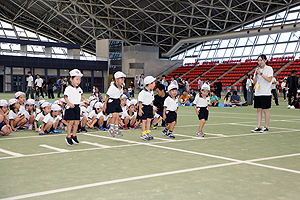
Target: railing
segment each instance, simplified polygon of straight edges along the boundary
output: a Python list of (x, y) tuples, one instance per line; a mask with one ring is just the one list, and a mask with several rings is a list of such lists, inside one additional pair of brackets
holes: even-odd
[(159, 77), (161, 75), (165, 72), (167, 71), (179, 63), (182, 64), (182, 62), (176, 62), (176, 63), (166, 69), (154, 77)]

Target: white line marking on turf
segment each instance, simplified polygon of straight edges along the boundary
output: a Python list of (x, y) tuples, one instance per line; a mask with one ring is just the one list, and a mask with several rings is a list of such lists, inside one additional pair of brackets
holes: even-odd
[(59, 148), (51, 146), (44, 144), (40, 145), (39, 146), (47, 148), (53, 150), (60, 152), (69, 152), (69, 150)]
[(110, 146), (98, 144), (99, 143), (93, 143), (85, 141), (81, 141), (81, 143), (87, 144), (100, 147), (105, 148), (109, 148)]
[(247, 160), (250, 162), (257, 162), (262, 161), (275, 159), (284, 158), (296, 156), (300, 156), (300, 153), (295, 153), (297, 154), (292, 154), (286, 155), (276, 156), (264, 158), (255, 159), (251, 160)]
[(240, 162), (230, 162), (232, 163), (227, 163), (214, 165), (199, 167), (173, 171), (165, 172), (161, 173), (151, 174), (139, 176), (113, 180), (109, 181), (100, 182), (88, 184), (76, 186), (64, 188), (40, 192), (28, 194), (5, 198), (1, 199), (2, 200), (14, 200), (28, 198), (46, 195), (70, 191), (87, 188), (99, 186), (112, 184), (125, 182), (138, 180), (150, 178), (158, 177), (183, 173), (196, 171), (215, 168), (240, 164)]
[(11, 155), (15, 157), (20, 157), (25, 155), (18, 153), (17, 153), (3, 149), (0, 148), (0, 152), (5, 153)]

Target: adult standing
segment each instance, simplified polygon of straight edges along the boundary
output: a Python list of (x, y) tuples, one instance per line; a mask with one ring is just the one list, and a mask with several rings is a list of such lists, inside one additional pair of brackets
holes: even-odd
[(183, 74), (180, 74), (178, 79), (177, 80), (178, 85), (179, 89), (179, 95), (181, 96), (183, 92), (183, 90), (187, 89), (186, 88), (186, 84), (183, 78)]
[(166, 77), (164, 74), (162, 77), (161, 84), (165, 86), (165, 91), (167, 91), (168, 83), (167, 79), (166, 81)]
[(286, 101), (286, 97), (287, 87), (286, 81), (287, 83), (287, 77), (284, 77), (284, 79), (282, 83), (281, 84), (282, 91), (283, 93), (284, 101)]
[(68, 80), (66, 76), (63, 80), (62, 84), (63, 86), (63, 94), (65, 90), (68, 85)]
[(42, 89), (43, 83), (43, 79), (39, 77), (41, 76), (38, 74), (37, 73), (35, 82), (36, 88), (36, 100), (39, 100), (39, 92), (40, 92), (42, 97), (44, 98), (43, 92)]
[(221, 98), (222, 84), (219, 79), (216, 80), (218, 81), (214, 83), (215, 92), (217, 97), (220, 99)]
[[(163, 116), (163, 111), (164, 107), (163, 107), (165, 99), (166, 99), (168, 95), (169, 94), (165, 93), (165, 86), (161, 84), (160, 84), (158, 85), (157, 85), (156, 89), (157, 95), (154, 96), (154, 100), (153, 105), (157, 107), (157, 112), (162, 118)], [(162, 124), (163, 128), (165, 126), (165, 122), (163, 119)]]
[(62, 86), (63, 82), (62, 84), (62, 78), (60, 77), (57, 81), (57, 98), (60, 98), (60, 94), (62, 90)]
[(246, 87), (247, 77), (245, 77), (242, 82), (243, 92), (244, 96), (244, 100), (247, 101), (247, 92)]
[(186, 90), (188, 94), (190, 91), (190, 83), (189, 82), (190, 78), (186, 78), (186, 82), (185, 80), (186, 86)]
[(246, 82), (247, 98), (247, 105), (252, 105), (253, 103), (253, 76), (252, 74), (248, 74), (248, 78)]
[(141, 92), (143, 90), (144, 86), (144, 74), (141, 74), (141, 75), (138, 81), (138, 86)]
[(178, 84), (175, 78), (175, 75), (173, 75), (172, 77), (171, 75), (171, 79), (170, 86), (172, 84), (176, 86), (177, 86), (178, 89)]
[(46, 85), (46, 81), (45, 77), (41, 78), (43, 79), (42, 91), (45, 92), (45, 96), (47, 96), (47, 90)]
[(278, 100), (278, 96), (276, 88), (277, 81), (275, 77), (272, 78), (271, 92), (274, 98), (276, 106), (277, 105), (278, 106), (279, 105)]
[(198, 91), (201, 90), (203, 83), (202, 79), (201, 81), (202, 76), (200, 76), (198, 82)]
[(33, 83), (33, 78), (31, 72), (32, 71), (28, 71), (27, 85), (26, 94), (26, 99), (30, 98), (29, 97), (29, 93), (31, 95), (31, 99), (34, 99), (34, 95), (33, 90), (34, 92)]
[[(258, 64), (261, 68), (257, 68), (255, 71), (253, 82), (255, 85), (254, 108), (257, 108), (257, 127), (253, 130), (250, 132), (267, 132), (269, 131), (268, 127), (269, 125), (270, 117), (269, 108), (271, 108), (271, 99), (272, 101), (271, 88), (273, 75), (273, 71), (272, 67), (268, 66), (268, 61), (265, 55), (263, 54), (258, 57)], [(261, 127), (262, 116), (262, 112), (264, 112), (265, 118), (265, 125), (263, 129)]]
[(48, 98), (50, 99), (54, 99), (53, 88), (54, 85), (50, 77), (48, 80), (47, 87), (48, 85)]
[[(295, 109), (294, 105), (296, 100), (296, 97), (298, 86), (299, 88), (298, 83), (298, 78), (296, 74), (297, 74), (296, 70), (292, 70), (290, 75), (287, 80), (288, 96), (288, 102), (289, 104), (287, 108), (290, 109)], [(292, 101), (292, 97), (294, 97), (293, 103)]]

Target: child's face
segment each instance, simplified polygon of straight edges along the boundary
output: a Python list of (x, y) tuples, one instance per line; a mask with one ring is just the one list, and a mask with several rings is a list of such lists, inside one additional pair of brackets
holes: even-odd
[(102, 108), (96, 108), (97, 113), (100, 113), (102, 110)]
[(53, 114), (55, 117), (61, 114), (61, 111), (53, 111)]
[(30, 111), (32, 111), (34, 107), (33, 105), (27, 105), (27, 109)]
[(153, 90), (155, 86), (155, 82), (153, 82), (149, 84), (150, 89)]
[(51, 109), (51, 106), (48, 106), (44, 108), (44, 111), (46, 114), (50, 113)]
[(123, 99), (121, 99), (121, 103), (123, 106), (126, 105), (127, 101), (127, 98)]
[(81, 77), (79, 76), (75, 76), (75, 77), (70, 79), (72, 83), (72, 85), (76, 87), (80, 85), (81, 81)]
[(14, 104), (14, 108), (17, 109), (21, 108), (20, 107), (20, 103), (18, 102)]
[(22, 95), (18, 97), (19, 102), (22, 104), (26, 101), (25, 95)]
[(115, 80), (118, 85), (123, 85), (123, 84), (125, 80), (124, 76), (123, 78), (116, 78)]
[(169, 92), (171, 96), (171, 97), (175, 97), (177, 94), (177, 89), (172, 89), (174, 90), (170, 90)]
[(123, 90), (125, 94), (126, 93), (129, 91), (126, 89)]
[(99, 91), (99, 90), (96, 86), (95, 91), (97, 94)]
[(2, 109), (2, 110), (5, 114), (8, 110), (8, 106), (3, 106)]
[(206, 89), (205, 89), (201, 91), (201, 94), (205, 96), (207, 96), (209, 93), (210, 92)]
[(135, 112), (135, 106), (133, 105), (132, 104), (129, 108), (130, 112)]

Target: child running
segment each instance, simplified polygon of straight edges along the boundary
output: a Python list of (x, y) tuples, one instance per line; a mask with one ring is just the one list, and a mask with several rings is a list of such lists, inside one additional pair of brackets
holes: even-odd
[(200, 121), (201, 121), (196, 136), (199, 137), (204, 137), (205, 135), (202, 130), (208, 118), (209, 113), (209, 109), (210, 99), (208, 95), (209, 95), (210, 87), (207, 83), (203, 84), (199, 93), (196, 97), (193, 103), (194, 107)]
[(175, 139), (175, 136), (173, 135), (173, 131), (176, 124), (177, 119), (178, 103), (178, 98), (176, 98), (178, 88), (177, 85), (171, 84), (168, 87), (168, 93), (171, 95), (167, 97), (164, 102), (163, 119), (164, 119), (167, 125), (167, 126), (162, 132), (162, 134), (169, 138)]
[[(81, 82), (81, 78), (83, 75), (78, 69), (74, 69), (70, 71), (70, 84), (66, 89), (64, 93), (64, 99), (66, 100), (67, 104), (65, 112), (64, 120), (68, 120), (67, 132), (67, 136), (65, 139), (66, 143), (70, 146), (73, 146), (75, 142), (75, 144), (79, 144), (79, 142), (76, 135), (80, 119), (80, 109), (79, 105), (82, 98), (87, 101), (87, 99), (83, 95), (83, 91), (79, 86)], [(73, 128), (73, 133), (71, 137), (71, 132)]]
[(108, 132), (112, 137), (119, 136), (123, 136), (119, 129), (118, 130), (119, 120), (119, 113), (122, 112), (121, 104), (121, 100), (120, 99), (123, 94), (123, 86), (125, 79), (126, 75), (123, 72), (119, 71), (114, 74), (114, 80), (115, 80), (110, 86), (106, 94), (106, 97), (104, 102), (103, 109), (107, 114), (112, 114), (111, 123)]
[(150, 133), (150, 127), (151, 121), (153, 117), (153, 103), (154, 99), (153, 90), (155, 86), (155, 81), (156, 79), (152, 76), (146, 76), (144, 80), (144, 85), (145, 85), (144, 89), (140, 92), (138, 96), (139, 108), (138, 114), (141, 118), (142, 122), (142, 131), (141, 138), (144, 140), (149, 140), (154, 139), (153, 137)]

